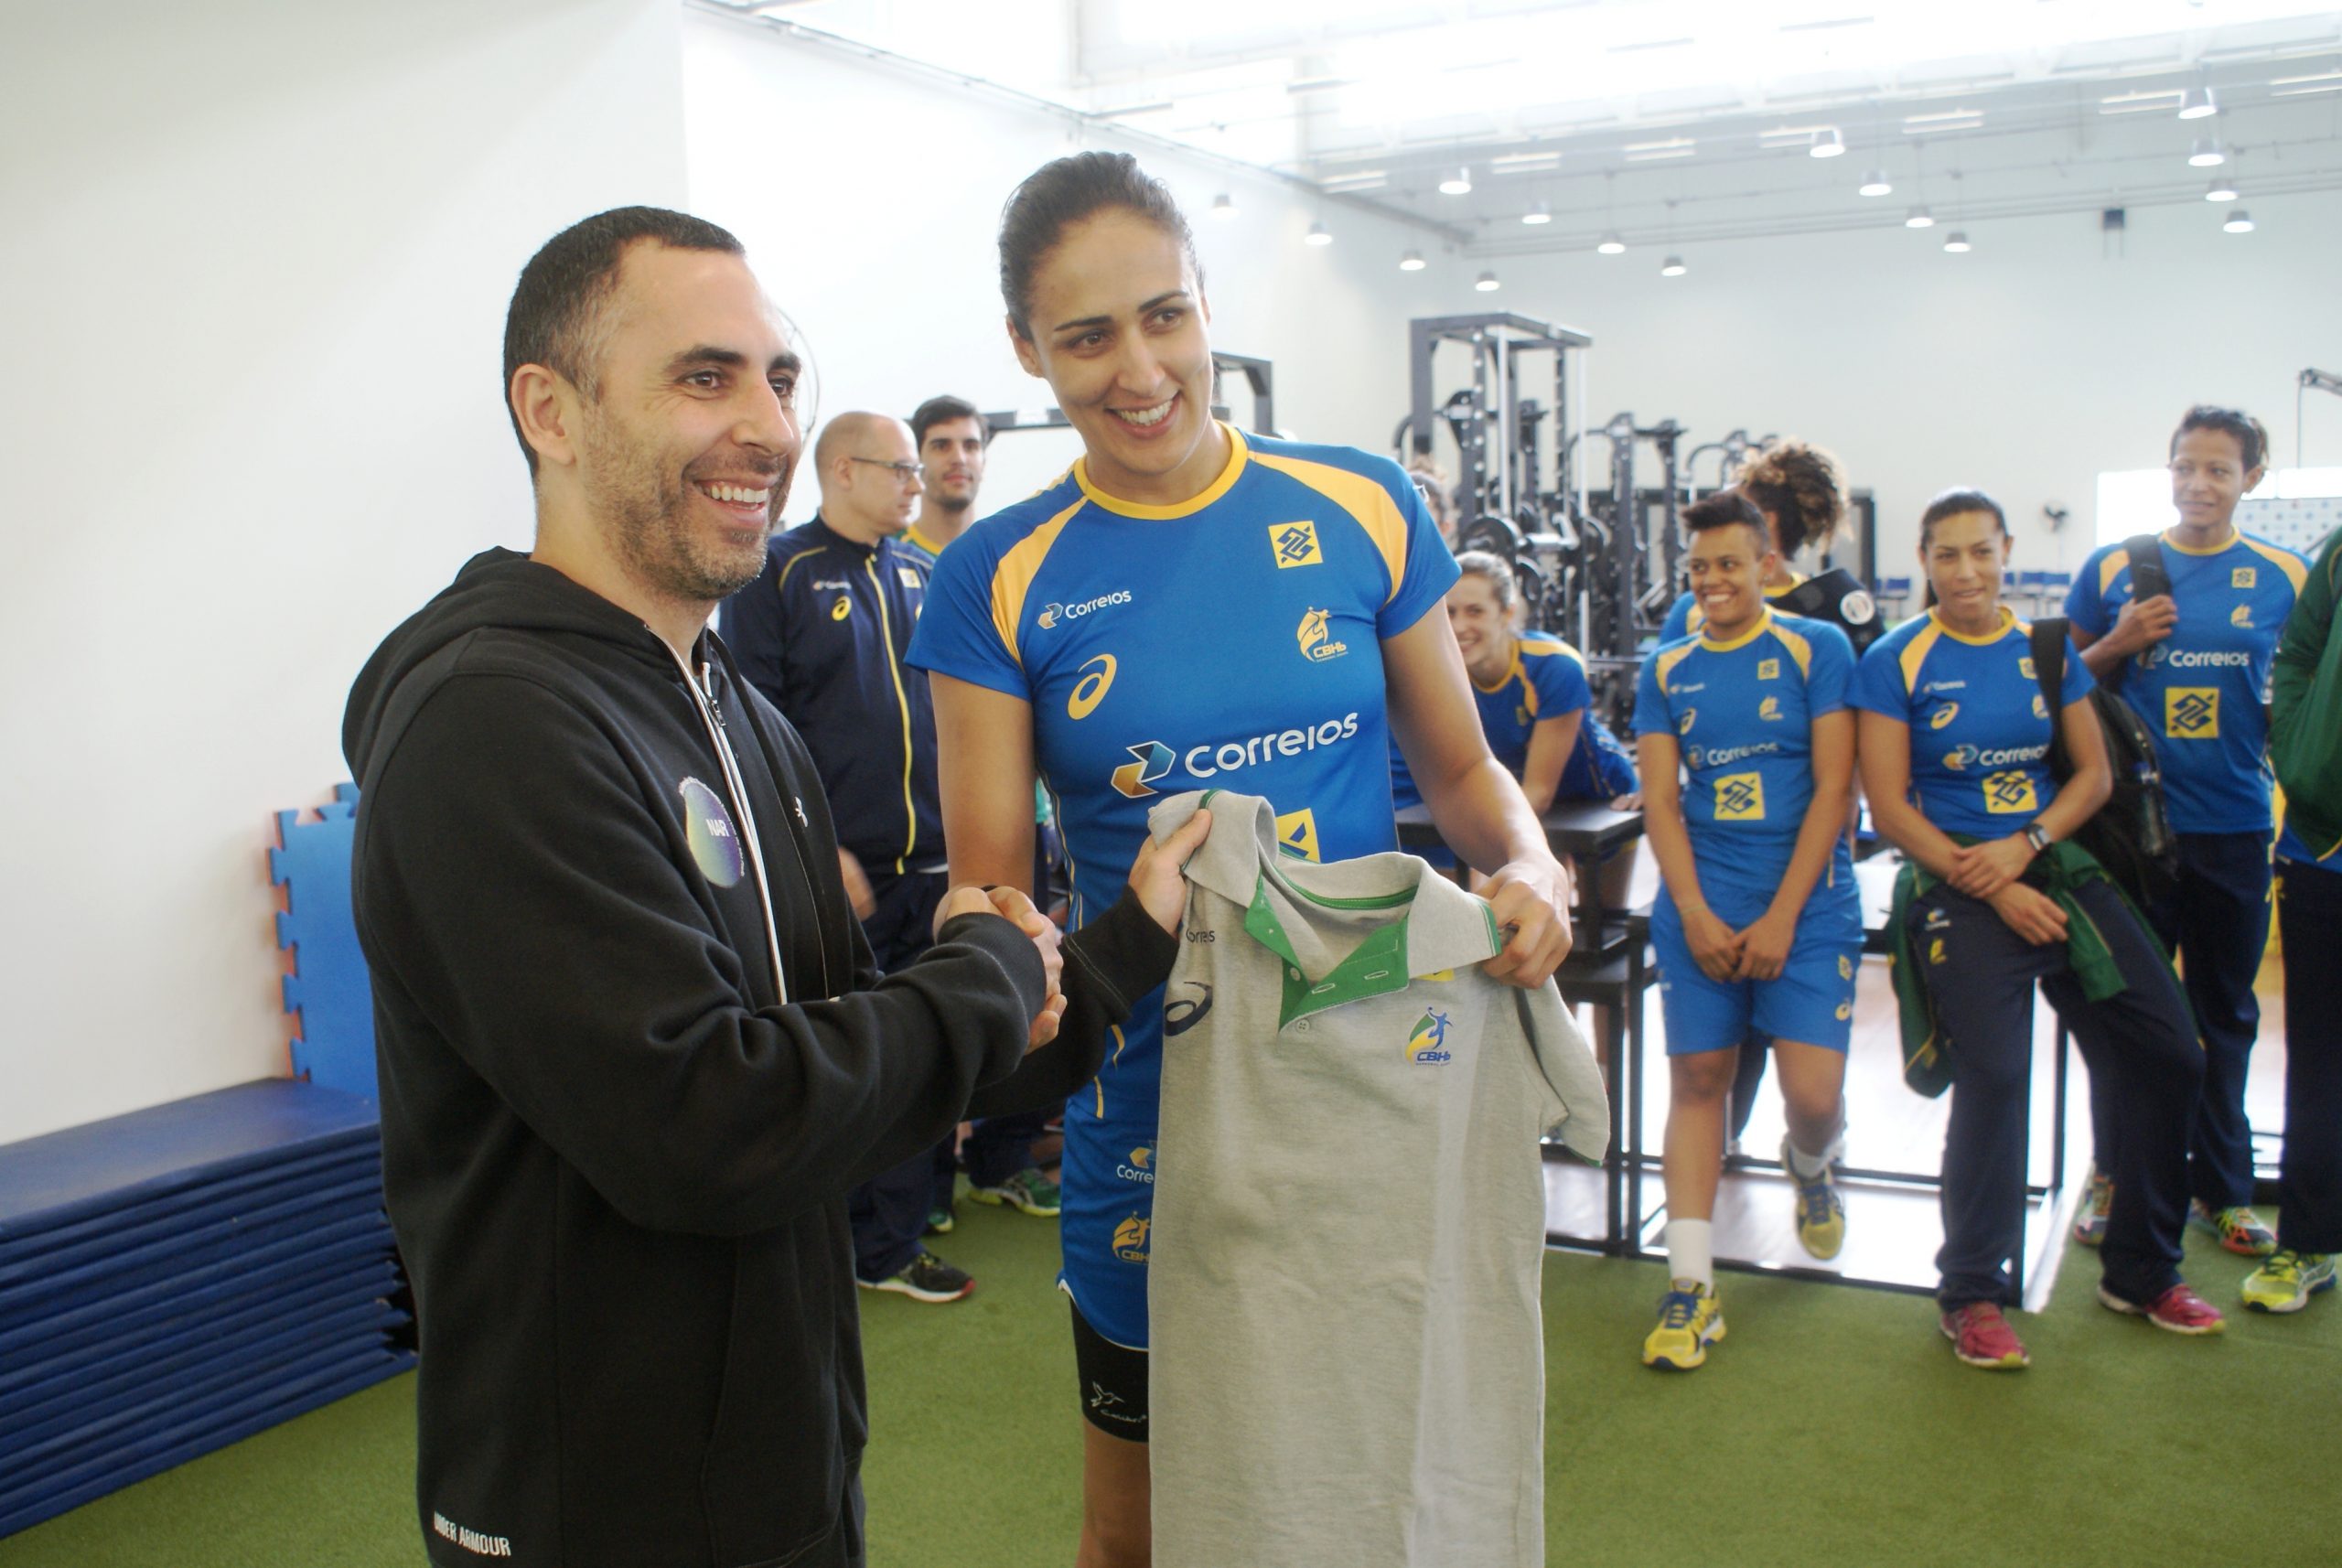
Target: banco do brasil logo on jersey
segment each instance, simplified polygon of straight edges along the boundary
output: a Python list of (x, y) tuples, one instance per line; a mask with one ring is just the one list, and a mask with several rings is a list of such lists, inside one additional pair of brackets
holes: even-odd
[(1411, 1028), (1406, 1044), (1406, 1059), (1413, 1063), (1434, 1065), (1449, 1061), (1453, 1054), (1445, 1047), (1449, 1021), (1447, 1015), (1434, 1010), (1428, 1010)]
[(1279, 570), (1320, 564), (1322, 557), (1314, 522), (1305, 520), (1271, 525), (1267, 531), (1274, 562)]
[(1359, 714), (1356, 711), (1305, 727), (1297, 727), (1216, 743), (1208, 741), (1179, 751), (1156, 740), (1125, 747), (1133, 761), (1118, 766), (1112, 774), (1112, 788), (1126, 798), (1138, 799), (1159, 793), (1153, 786), (1177, 768), (1191, 779), (1203, 780), (1349, 741), (1358, 734)]
[(1076, 721), (1085, 719), (1102, 702), (1112, 683), (1119, 665), (1112, 654), (1100, 654), (1086, 661), (1080, 668), (1082, 673), (1069, 696), (1067, 709), (1068, 716)]

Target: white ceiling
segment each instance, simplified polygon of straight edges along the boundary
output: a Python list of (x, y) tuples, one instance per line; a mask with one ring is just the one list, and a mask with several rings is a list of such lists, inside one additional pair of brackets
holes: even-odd
[[(1920, 200), (1947, 222), (2201, 199), (2211, 173), (2231, 175), (2251, 194), (2342, 189), (2342, 10), (2279, 0), (994, 0), (975, 8), (929, 0), (698, 0), (716, 9), (755, 12), (797, 35), (923, 66), (975, 90), (1010, 91), (1128, 134), (1282, 174), (1329, 196), (1435, 227), (1469, 253), (1494, 255), (1583, 249), (1614, 228), (1632, 245), (1896, 224)], [(2177, 119), (2181, 91), (2208, 86), (2219, 109), (2210, 119)], [(2186, 164), (2197, 137), (2220, 138), (2231, 159), (2218, 171)], [(1871, 168), (1887, 171), (1893, 194), (1864, 199), (1854, 188)], [(1819, 160), (1808, 149), (1832, 131), (1848, 151)], [(1469, 194), (1437, 191), (1461, 166), (1469, 168)], [(1552, 221), (1523, 226), (1520, 217), (1542, 202)]]

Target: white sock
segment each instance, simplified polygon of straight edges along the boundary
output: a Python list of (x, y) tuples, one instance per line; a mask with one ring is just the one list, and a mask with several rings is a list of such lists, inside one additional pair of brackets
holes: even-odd
[(1714, 1283), (1712, 1248), (1712, 1223), (1710, 1219), (1671, 1219), (1666, 1226), (1667, 1247), (1671, 1275), (1676, 1281), (1693, 1281), (1714, 1291)]
[(1825, 1150), (1818, 1154), (1810, 1154), (1795, 1144), (1793, 1139), (1785, 1141), (1788, 1164), (1795, 1176), (1801, 1180), (1810, 1182), (1818, 1179), (1825, 1173), (1842, 1147), (1842, 1137), (1833, 1138)]

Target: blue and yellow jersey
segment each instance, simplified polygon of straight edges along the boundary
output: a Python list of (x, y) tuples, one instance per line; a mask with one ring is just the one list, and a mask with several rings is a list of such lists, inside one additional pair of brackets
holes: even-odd
[[(2120, 692), (2155, 736), (2168, 809), (2175, 830), (2192, 832), (2266, 832), (2273, 824), (2263, 694), (2279, 636), (2307, 575), (2307, 562), (2295, 553), (2239, 532), (2229, 542), (2208, 551), (2190, 550), (2165, 535), (2161, 545), (2179, 618), (2171, 636), (2133, 658)], [(2096, 637), (2109, 633), (2133, 593), (2128, 550), (2120, 544), (2099, 549), (2088, 558), (2069, 591), (2065, 610), (2073, 626)]]
[[(1679, 595), (1665, 618), (1660, 636), (1660, 645), (1678, 641), (1700, 630), (1706, 618), (1693, 593), (1687, 590)], [(1777, 599), (1789, 592), (1807, 579), (1793, 571), (1787, 580), (1778, 584), (1766, 585), (1761, 592), (1767, 600)]]
[[(1071, 865), (1074, 924), (1084, 924), (1118, 898), (1157, 799), (1196, 788), (1224, 787), (1269, 799), (1286, 850), (1328, 862), (1394, 849), (1381, 644), (1435, 611), (1459, 574), (1412, 484), (1395, 463), (1352, 450), (1253, 437), (1226, 426), (1232, 448), (1228, 467), (1198, 498), (1177, 507), (1151, 507), (1114, 499), (1091, 485), (1082, 462), (1046, 490), (976, 524), (940, 557), (908, 660), (915, 666), (1015, 696), (1032, 705), (1037, 764), (1052, 799)], [(1162, 1010), (1141, 1005), (1101, 1078), (1100, 1100), (1140, 1104), (1153, 1117)]]
[(759, 576), (719, 607), (719, 631), (747, 678), (792, 723), (814, 758), (833, 811), (838, 839), (873, 875), (941, 865), (946, 861), (937, 788), (933, 719), (927, 682), (909, 671), (903, 661), (926, 596), (932, 558), (896, 539), (865, 545), (839, 535), (817, 516), (811, 522), (773, 536)]
[(1752, 628), (1725, 642), (1703, 633), (1661, 645), (1641, 665), (1634, 718), (1636, 735), (1673, 734), (1687, 779), (1681, 797), (1686, 825), (1703, 879), (1714, 871), (1732, 882), (1777, 882), (1787, 865), (1813, 793), (1810, 732), (1812, 719), (1845, 709), (1855, 665), (1850, 641), (1834, 625), (1766, 610)]
[[(1582, 655), (1569, 644), (1543, 632), (1526, 632), (1516, 637), (1514, 653), (1506, 673), (1491, 687), (1471, 682), (1483, 734), (1492, 754), (1507, 770), (1519, 779), (1525, 768), (1530, 743), (1537, 723), (1585, 713), (1593, 700)], [(1420, 803), (1421, 796), (1395, 743), (1390, 750), (1394, 803), (1400, 810)]]
[[(1853, 705), (1907, 724), (1910, 731), (1912, 799), (1932, 825), (1946, 832), (2000, 838), (2021, 832), (2056, 797), (2047, 758), (2056, 720), (2042, 698), (2030, 650), (2031, 627), (2004, 605), (2000, 629), (1986, 637), (1970, 637), (1947, 627), (1934, 609), (1900, 626), (1869, 649), (1861, 661)], [(2061, 708), (2085, 696), (2095, 684), (2069, 641), (2060, 694)]]

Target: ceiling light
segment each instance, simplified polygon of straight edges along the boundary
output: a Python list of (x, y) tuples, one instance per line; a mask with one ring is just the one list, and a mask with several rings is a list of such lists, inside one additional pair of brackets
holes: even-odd
[(1596, 247), (1597, 252), (1606, 255), (1614, 255), (1623, 253), (1628, 247), (1616, 231), (1604, 233)]
[(1226, 193), (1215, 195), (1211, 206), (1211, 215), (1216, 219), (1223, 220), (1231, 220), (1237, 215), (1237, 209), (1231, 196)]
[(1549, 203), (1541, 201), (1522, 215), (1520, 221), (1526, 225), (1542, 225), (1551, 223), (1552, 218)]
[(2217, 175), (2209, 183), (2205, 193), (2205, 199), (2213, 202), (2227, 202), (2236, 200), (2240, 195), (2235, 180)]
[(2223, 224), (2224, 231), (2231, 233), (2244, 233), (2253, 231), (2255, 226), (2247, 210), (2239, 208), (2229, 215)]
[(1687, 269), (1680, 255), (1670, 254), (1663, 261), (1660, 270), (1661, 276), (1670, 277), (1683, 275)]
[(1499, 279), (1493, 271), (1483, 271), (1477, 278), (1474, 285), (1477, 291), (1485, 293), (1497, 291), (1500, 286)]
[(1825, 127), (1815, 136), (1808, 149), (1810, 157), (1827, 158), (1842, 156), (1847, 151), (1841, 131), (1835, 126)]
[(1324, 224), (1320, 221), (1314, 221), (1305, 238), (1305, 242), (1310, 245), (1322, 247), (1332, 243), (1333, 236)]
[(1442, 180), (1437, 188), (1444, 195), (1459, 196), (1467, 194), (1473, 189), (1468, 166), (1459, 168), (1455, 175)]
[(1964, 231), (1953, 231), (1947, 237), (1942, 247), (1945, 252), (1951, 253), (1967, 253), (1972, 249)]
[(1412, 249), (1403, 252), (1399, 263), (1399, 270), (1405, 272), (1414, 272), (1424, 270), (1427, 263), (1420, 251)]
[(2191, 166), (2203, 167), (2218, 166), (2226, 161), (2226, 155), (2217, 138), (2198, 138), (2194, 143), (2187, 161)]
[(2209, 117), (2217, 113), (2217, 104), (2208, 86), (2198, 85), (2185, 90), (2176, 116), (2186, 121)]
[(1935, 221), (1928, 206), (1913, 206), (1907, 212), (1905, 222), (1906, 228), (1917, 230), (1932, 227)]
[(1857, 193), (1862, 197), (1870, 198), (1885, 196), (1892, 193), (1893, 186), (1886, 172), (1883, 170), (1874, 170), (1864, 174)]

